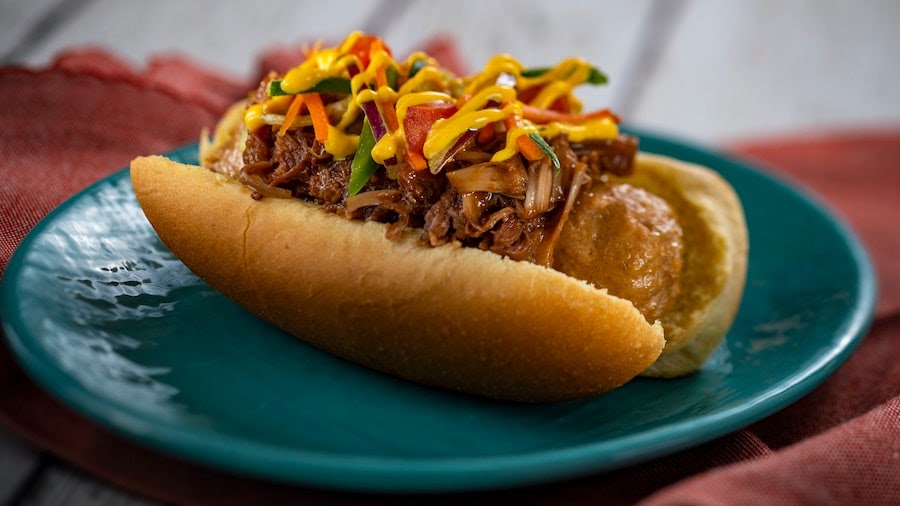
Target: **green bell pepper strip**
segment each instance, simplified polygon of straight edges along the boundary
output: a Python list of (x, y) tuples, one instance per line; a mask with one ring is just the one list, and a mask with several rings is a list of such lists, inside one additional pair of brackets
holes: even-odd
[(351, 170), (348, 185), (348, 196), (353, 196), (361, 190), (379, 166), (371, 156), (371, 152), (376, 143), (372, 130), (369, 124), (368, 120), (364, 120), (362, 129), (359, 138), (357, 150), (351, 163)]
[[(324, 93), (347, 94), (351, 94), (351, 84), (349, 79), (341, 77), (329, 77), (319, 81), (311, 87), (298, 93)], [(274, 80), (269, 83), (268, 92), (268, 96), (273, 97), (292, 94), (284, 91), (281, 85), (281, 80)]]
[(386, 67), (385, 72), (389, 87), (394, 90), (398, 89), (399, 76), (399, 72), (397, 68), (392, 65)]
[(596, 85), (604, 85), (608, 83), (608, 79), (606, 75), (596, 67), (591, 67), (589, 75), (587, 82)]
[[(590, 68), (588, 77), (586, 81), (588, 83), (596, 85), (603, 85), (608, 83), (608, 79), (606, 75), (597, 68), (592, 66)], [(520, 73), (524, 77), (538, 77), (546, 73), (552, 69), (548, 67), (540, 67), (536, 68), (525, 69)]]
[(288, 95), (281, 87), (281, 80), (274, 80), (269, 82), (269, 84), (267, 92), (268, 96), (273, 97)]
[(427, 66), (428, 62), (424, 59), (416, 59), (411, 65), (409, 70), (408, 79), (413, 78), (419, 71)]

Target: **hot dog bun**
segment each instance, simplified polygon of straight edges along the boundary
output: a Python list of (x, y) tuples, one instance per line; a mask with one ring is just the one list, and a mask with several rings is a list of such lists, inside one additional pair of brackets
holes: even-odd
[(313, 345), (354, 362), (421, 383), (498, 398), (534, 402), (562, 400), (604, 392), (624, 383), (654, 362), (665, 345), (661, 326), (648, 324), (631, 303), (561, 273), (529, 263), (511, 261), (493, 253), (450, 245), (436, 248), (425, 247), (412, 238), (396, 241), (385, 238), (383, 224), (347, 220), (296, 199), (251, 199), (248, 190), (234, 180), (199, 167), (178, 164), (160, 156), (134, 159), (131, 172), (136, 195), (148, 218), (164, 243), (200, 277), (247, 309)]
[[(742, 261), (730, 258), (746, 252), (746, 234), (736, 199), (709, 198), (709, 190), (724, 191), (719, 183), (696, 183), (695, 179), (712, 181), (705, 170), (665, 158), (639, 155), (636, 173), (647, 169), (649, 187), (659, 186), (674, 202), (692, 237), (701, 237), (690, 253), (704, 260), (686, 269), (692, 293), (665, 322), (647, 322), (631, 303), (560, 272), (526, 262), (516, 262), (486, 251), (449, 245), (435, 248), (424, 246), (412, 236), (399, 240), (386, 239), (383, 224), (347, 220), (299, 199), (252, 199), (243, 184), (205, 169), (176, 163), (162, 157), (143, 157), (132, 161), (131, 176), (138, 200), (161, 239), (184, 263), (213, 287), (257, 315), (313, 345), (348, 360), (419, 383), (501, 399), (531, 402), (559, 401), (597, 394), (617, 388), (640, 373), (668, 377), (693, 370), (702, 362), (731, 324), (743, 284)], [(663, 325), (676, 336), (667, 348)], [(710, 279), (718, 280), (715, 286), (692, 284)], [(664, 362), (656, 362), (666, 347)]]

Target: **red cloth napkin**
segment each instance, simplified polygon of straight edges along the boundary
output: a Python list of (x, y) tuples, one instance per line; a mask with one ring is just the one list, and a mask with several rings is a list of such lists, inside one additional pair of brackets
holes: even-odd
[[(844, 366), (818, 389), (791, 406), (751, 426), (701, 446), (634, 467), (546, 485), (490, 493), (429, 497), (428, 503), (615, 504), (897, 504), (900, 499), (900, 302), (900, 265), (892, 259), (900, 247), (896, 190), (900, 185), (900, 130), (826, 135), (731, 145), (732, 152), (755, 159), (817, 192), (860, 233), (876, 264), (881, 289), (876, 318), (863, 344)], [(46, 213), (76, 191), (126, 165), (135, 155), (163, 152), (197, 139), (201, 127), (211, 127), (227, 105), (255, 86), (174, 56), (158, 57), (140, 71), (103, 50), (81, 50), (64, 54), (48, 69), (0, 68), (0, 121), (6, 127), (0, 143), (0, 270), (4, 269), (17, 243)], [(363, 496), (302, 488), (228, 475), (168, 457), (121, 439), (74, 413), (37, 388), (14, 362), (7, 349), (0, 344), (0, 420), (37, 445), (117, 485), (166, 502), (189, 504), (291, 503), (332, 504), (420, 504), (422, 497)], [(446, 64), (460, 70), (462, 60), (448, 39), (433, 39), (425, 48)], [(274, 50), (260, 57), (260, 70), (283, 69), (295, 62), (297, 49)]]

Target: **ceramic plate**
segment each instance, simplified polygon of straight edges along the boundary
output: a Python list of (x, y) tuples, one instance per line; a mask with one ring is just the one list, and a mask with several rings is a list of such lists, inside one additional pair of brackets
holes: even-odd
[[(8, 266), (0, 295), (4, 329), (12, 349), (31, 376), (58, 398), (104, 426), (150, 447), (219, 469), (293, 483), (363, 491), (459, 491), (524, 485), (622, 467), (690, 447), (736, 430), (791, 403), (818, 385), (850, 355), (870, 322), (875, 300), (873, 270), (858, 240), (819, 204), (765, 173), (713, 152), (642, 132), (642, 149), (705, 164), (721, 172), (736, 188), (747, 211), (751, 248), (747, 288), (737, 320), (713, 359), (697, 375), (670, 381), (639, 379), (612, 393), (587, 400), (548, 405), (522, 405), (490, 401), (421, 387), (361, 368), (317, 351), (248, 314), (199, 280), (160, 242), (135, 201), (127, 171), (118, 172), (71, 198), (43, 220), (24, 240)], [(180, 161), (196, 161), (196, 145), (169, 154)]]

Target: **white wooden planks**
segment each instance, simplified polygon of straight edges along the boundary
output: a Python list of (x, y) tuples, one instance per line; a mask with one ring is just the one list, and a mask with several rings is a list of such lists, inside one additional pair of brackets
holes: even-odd
[(34, 488), (34, 492), (22, 501), (22, 506), (149, 506), (158, 503), (140, 498), (110, 487), (68, 467), (53, 466), (43, 473)]
[(33, 64), (45, 63), (61, 48), (90, 44), (107, 46), (139, 64), (156, 52), (178, 51), (213, 67), (244, 76), (252, 70), (255, 56), (264, 48), (319, 38), (335, 40), (354, 29), (377, 30), (400, 55), (416, 48), (418, 43), (432, 34), (443, 33), (455, 38), (471, 70), (477, 70), (495, 52), (510, 52), (529, 65), (549, 64), (569, 55), (581, 55), (608, 72), (612, 82), (605, 88), (586, 88), (579, 93), (588, 108), (623, 105), (628, 122), (706, 142), (806, 129), (900, 122), (900, 97), (896, 84), (900, 78), (900, 36), (894, 26), (900, 18), (900, 3), (891, 0), (759, 2), (701, 0), (624, 2), (575, 0), (569, 2), (460, 0), (450, 1), (333, 0), (328, 2), (271, 0), (259, 5), (246, 2), (199, 1), (119, 2), (112, 0), (93, 0), (80, 9), (52, 35), (23, 55), (23, 60)]
[(670, 41), (664, 49), (659, 67), (648, 83), (632, 119), (640, 124), (710, 142), (742, 137), (775, 135), (788, 132), (900, 123), (900, 19), (900, 3), (892, 0), (865, 0), (853, 2), (837, 0), (762, 1), (758, 2), (696, 0), (690, 1)]
[(32, 31), (42, 25), (47, 25), (47, 21), (55, 10), (61, 0), (34, 0), (30, 1), (0, 0), (0, 58), (6, 59), (23, 49), (22, 43), (26, 43)]
[(78, 46), (100, 46), (108, 48), (140, 65), (152, 55), (165, 52), (173, 52), (186, 55), (205, 65), (239, 75), (250, 75), (259, 50), (279, 44), (290, 44), (322, 37), (329, 38), (340, 37), (349, 30), (363, 23), (376, 3), (372, 1), (332, 0), (325, 2), (310, 0), (267, 0), (263, 2), (236, 2), (205, 0), (187, 2), (168, 0), (150, 2), (132, 1), (96, 0), (91, 2), (48, 38), (33, 48), (22, 60), (37, 65), (50, 61), (61, 49)]
[(459, 0), (451, 2), (413, 2), (407, 11), (385, 30), (384, 35), (396, 50), (414, 50), (416, 42), (433, 33), (449, 34), (455, 39), (472, 72), (477, 71), (496, 53), (510, 53), (528, 66), (547, 66), (569, 56), (581, 56), (599, 67), (610, 76), (610, 85), (602, 88), (585, 87), (578, 92), (588, 108), (608, 107), (612, 99), (627, 84), (620, 79), (640, 36), (640, 26), (651, 5), (649, 0), (625, 3), (581, 0), (565, 2), (548, 2), (536, 0), (493, 2), (482, 0)]
[(38, 454), (29, 446), (17, 439), (4, 428), (0, 427), (0, 504), (9, 504), (27, 481), (32, 473), (37, 471), (40, 459)]

